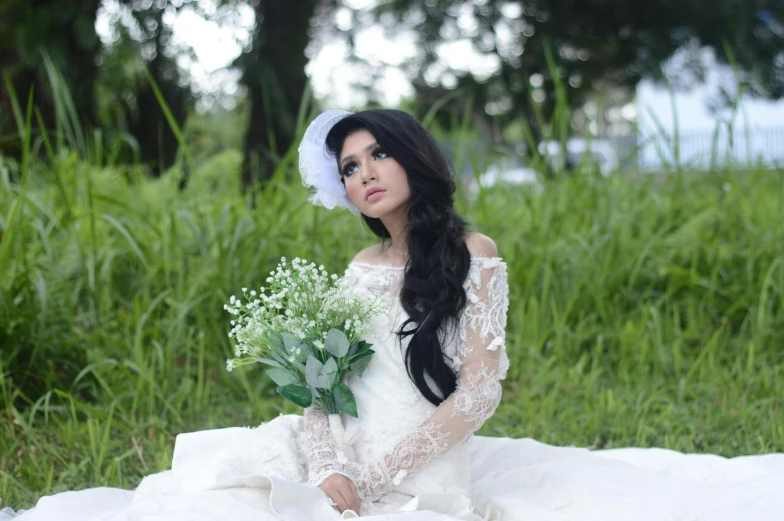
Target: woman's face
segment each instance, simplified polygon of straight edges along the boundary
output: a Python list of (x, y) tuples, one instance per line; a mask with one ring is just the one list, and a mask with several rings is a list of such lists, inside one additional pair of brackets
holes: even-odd
[[(362, 214), (374, 218), (379, 218), (405, 206), (411, 195), (405, 169), (383, 150), (369, 131), (363, 129), (346, 136), (340, 156), (340, 172), (349, 197)], [(374, 195), (373, 190), (379, 190)]]

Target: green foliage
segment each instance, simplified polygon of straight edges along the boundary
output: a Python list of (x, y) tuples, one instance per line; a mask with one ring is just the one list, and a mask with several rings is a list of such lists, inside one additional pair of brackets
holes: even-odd
[[(377, 22), (393, 30), (403, 26), (417, 35), (418, 55), (407, 63), (408, 70), (417, 77), (418, 113), (422, 114), (449, 93), (464, 91), (473, 93), (480, 115), (492, 114), (494, 124), (508, 125), (521, 119), (537, 133), (542, 124), (535, 112), (541, 110), (548, 121), (556, 111), (561, 97), (567, 89), (570, 107), (581, 107), (591, 98), (600, 105), (630, 101), (635, 85), (644, 77), (661, 79), (661, 67), (677, 51), (705, 47), (711, 48), (721, 62), (732, 64), (749, 93), (774, 99), (784, 97), (784, 77), (780, 51), (784, 43), (784, 4), (778, 0), (760, 0), (756, 2), (717, 0), (708, 4), (702, 0), (631, 2), (627, 0), (431, 0), (387, 0), (372, 8), (357, 7), (347, 32), (354, 33), (364, 30), (369, 11), (373, 11)], [(437, 51), (442, 44), (471, 42), (474, 51), (486, 57), (488, 64), (498, 64), (489, 73), (484, 66), (477, 70), (459, 66), (442, 71), (446, 60), (431, 68), (439, 59)], [(684, 68), (702, 78), (705, 72), (699, 60), (691, 59)], [(427, 76), (439, 69), (440, 84), (434, 86)]]
[[(234, 183), (210, 183), (180, 193), (175, 170), (156, 180), (138, 176), (133, 168), (99, 166), (64, 151), (47, 162), (32, 159), (22, 173), (18, 164), (0, 157), (0, 233), (11, 254), (0, 281), (0, 495), (11, 506), (27, 508), (42, 494), (100, 485), (134, 487), (145, 474), (169, 468), (175, 434), (193, 430), (255, 424), (298, 409), (278, 396), (306, 400), (312, 389), (273, 385), (258, 366), (225, 372), (225, 359), (231, 356), (228, 318), (221, 306), (242, 287), (259, 285), (282, 256), (321, 259), (328, 271), (341, 273), (354, 253), (375, 240), (353, 214), (310, 206), (305, 189), (283, 169), (259, 195), (252, 211)], [(509, 266), (510, 304), (507, 342), (511, 363), (502, 405), (480, 434), (533, 437), (547, 443), (601, 447), (650, 446), (733, 455), (784, 450), (784, 355), (779, 347), (784, 330), (784, 176), (775, 170), (739, 170), (708, 173), (682, 172), (659, 177), (574, 175), (536, 186), (484, 188), (472, 200), (460, 186), (458, 211), (494, 240)], [(205, 161), (192, 176), (220, 179), (222, 168)], [(356, 344), (348, 351), (360, 366), (368, 346)], [(210, 161), (237, 165), (229, 152)], [(353, 408), (346, 394), (343, 406), (348, 414)]]
[(334, 399), (338, 410), (355, 418), (358, 417), (357, 407), (354, 395), (348, 386), (344, 384), (338, 384), (334, 390)]
[(313, 396), (309, 388), (300, 384), (291, 384), (283, 386), (277, 388), (278, 393), (283, 397), (298, 406), (303, 407), (309, 407), (313, 401)]

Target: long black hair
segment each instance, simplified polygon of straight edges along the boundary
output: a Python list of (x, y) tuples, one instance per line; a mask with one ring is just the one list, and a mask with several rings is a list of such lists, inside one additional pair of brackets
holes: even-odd
[[(409, 317), (396, 332), (402, 345), (403, 338), (411, 336), (405, 358), (409, 376), (425, 398), (437, 406), (456, 389), (456, 376), (447, 363), (442, 348), (441, 334), (448, 324), (459, 319), (459, 314), (466, 304), (466, 295), (463, 285), (470, 267), (470, 254), (464, 239), (467, 223), (454, 211), (454, 195), (456, 188), (453, 173), (433, 136), (412, 116), (402, 111), (386, 109), (357, 112), (342, 119), (331, 129), (326, 140), (327, 149), (339, 161), (344, 141), (350, 134), (363, 129), (371, 133), (381, 148), (404, 168), (411, 193), (408, 209), (407, 238), (408, 259), (400, 295), (401, 305)], [(362, 214), (362, 218), (374, 234), (383, 239), (390, 239), (390, 234), (380, 219)], [(435, 384), (440, 395), (436, 394), (427, 381), (426, 376)]]

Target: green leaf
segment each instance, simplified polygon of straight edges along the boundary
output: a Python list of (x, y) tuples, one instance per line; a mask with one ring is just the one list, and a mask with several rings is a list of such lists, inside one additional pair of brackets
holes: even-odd
[(355, 362), (361, 359), (366, 358), (372, 356), (375, 352), (374, 350), (369, 349), (365, 351), (360, 353), (349, 359), (350, 364)]
[(353, 354), (357, 354), (369, 351), (373, 344), (371, 344), (363, 340), (362, 340), (356, 343), (358, 347), (357, 351)]
[(352, 363), (349, 368), (353, 372), (359, 376), (363, 376), (362, 375), (369, 364), (371, 359), (372, 358), (368, 356), (360, 359), (357, 361)]
[(284, 367), (287, 367), (288, 365), (287, 361), (279, 354), (278, 354), (274, 349), (270, 351), (270, 356), (272, 356), (275, 361), (276, 361)]
[(306, 362), (306, 368), (305, 372), (306, 382), (309, 386), (317, 387), (321, 387), (319, 384), (319, 376), (321, 371), (323, 367), (323, 364), (313, 356), (309, 356)]
[(258, 361), (257, 362), (279, 368), (283, 368), (284, 366), (278, 362), (274, 360), (266, 358), (258, 357), (252, 359), (256, 361)]
[(356, 418), (358, 417), (357, 406), (353, 393), (347, 385), (343, 384), (337, 384), (333, 391), (333, 399), (336, 407), (342, 412)]
[(291, 384), (301, 384), (300, 380), (294, 375), (287, 370), (278, 368), (266, 370), (266, 373), (277, 385), (281, 386), (285, 386)]
[(306, 386), (298, 384), (291, 384), (277, 387), (277, 392), (286, 399), (299, 406), (304, 407), (309, 407), (313, 401), (313, 396), (310, 390)]
[(269, 333), (269, 339), (271, 347), (278, 352), (283, 352), (285, 349), (285, 343), (283, 338), (281, 334), (277, 332), (273, 331)]
[(329, 358), (325, 364), (320, 372), (321, 375), (328, 377), (331, 379), (333, 375), (337, 373), (337, 368), (338, 370), (337, 364), (334, 358)]
[(307, 363), (305, 372), (306, 376), (306, 382), (311, 386), (324, 389), (329, 389), (334, 385), (334, 381), (338, 370), (337, 364), (332, 357), (324, 364), (313, 357), (309, 357)]
[(348, 339), (344, 333), (337, 329), (331, 329), (328, 333), (326, 341), (326, 351), (338, 358), (342, 358), (348, 353), (349, 347)]
[(299, 345), (302, 343), (301, 339), (290, 333), (284, 332), (282, 336), (286, 352), (290, 354), (294, 352)]
[(316, 352), (312, 346), (306, 342), (301, 342), (300, 347), (302, 351), (302, 355), (306, 358), (310, 356), (316, 356)]

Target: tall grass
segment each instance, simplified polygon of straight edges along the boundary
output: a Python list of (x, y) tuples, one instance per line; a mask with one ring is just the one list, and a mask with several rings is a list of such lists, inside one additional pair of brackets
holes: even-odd
[[(243, 286), (258, 286), (282, 256), (309, 258), (340, 274), (354, 253), (375, 240), (352, 214), (310, 206), (289, 160), (281, 167), (250, 209), (239, 187), (240, 154), (228, 150), (193, 170), (186, 191), (180, 192), (178, 168), (154, 180), (140, 176), (136, 168), (98, 162), (92, 150), (41, 138), (40, 145), (51, 148), (45, 160), (32, 153), (21, 165), (0, 156), (0, 249), (6, 253), (0, 279), (0, 495), (12, 507), (29, 508), (42, 494), (101, 485), (133, 488), (144, 475), (168, 468), (177, 432), (259, 423), (295, 408), (280, 400), (256, 368), (226, 374), (224, 360), (231, 352), (224, 303)], [(477, 229), (493, 238), (509, 265), (510, 303), (507, 344), (512, 363), (501, 407), (479, 434), (535, 438), (548, 443), (597, 447), (654, 446), (727, 455), (784, 450), (784, 356), (780, 347), (784, 329), (784, 175), (779, 171), (755, 169), (715, 172), (673, 172), (664, 182), (645, 176), (574, 175), (536, 186), (482, 188), (474, 199), (460, 186), (458, 208)], [(33, 118), (29, 107), (19, 133), (29, 136)]]

